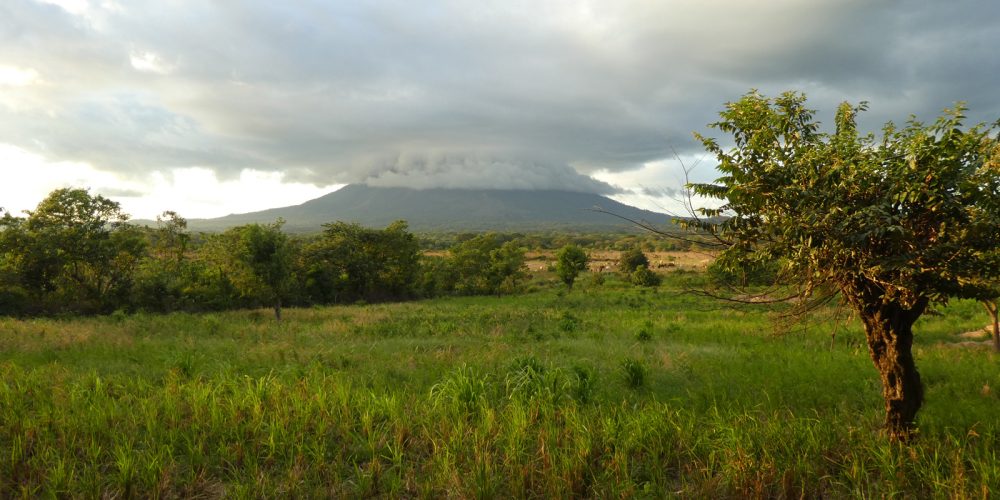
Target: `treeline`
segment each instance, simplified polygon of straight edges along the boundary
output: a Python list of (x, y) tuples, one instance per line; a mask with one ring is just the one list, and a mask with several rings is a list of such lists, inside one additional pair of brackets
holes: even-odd
[[(565, 233), (555, 231), (551, 232), (521, 233), (512, 233), (506, 236), (517, 240), (526, 247), (532, 249), (557, 250), (566, 246), (576, 246), (588, 250), (606, 250), (623, 251), (637, 249), (647, 252), (681, 251), (702, 248), (697, 242), (700, 236), (696, 234), (686, 235), (684, 239), (668, 238), (646, 231), (631, 233)], [(456, 242), (475, 237), (477, 233), (458, 232), (454, 233), (434, 233), (421, 235), (419, 240), (422, 248), (446, 250)], [(638, 227), (635, 231), (642, 231)]]
[(118, 203), (80, 189), (58, 189), (22, 218), (5, 212), (0, 221), (0, 315), (100, 314), (115, 311), (199, 311), (271, 306), (280, 319), (282, 305), (310, 305), (401, 300), (452, 294), (505, 294), (520, 291), (527, 277), (523, 243), (510, 237), (490, 233), (464, 238), (439, 256), (423, 256), (419, 242), (402, 220), (380, 230), (341, 222), (327, 224), (321, 234), (309, 237), (291, 237), (282, 231), (282, 222), (239, 226), (220, 234), (189, 234), (185, 219), (170, 211), (157, 218), (156, 228), (132, 225)]

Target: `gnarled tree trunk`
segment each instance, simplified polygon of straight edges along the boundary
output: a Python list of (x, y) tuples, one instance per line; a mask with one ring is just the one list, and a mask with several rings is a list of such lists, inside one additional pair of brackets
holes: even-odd
[(990, 315), (992, 324), (991, 332), (993, 343), (993, 348), (995, 352), (1000, 352), (1000, 318), (998, 318), (998, 306), (1000, 303), (997, 299), (990, 300), (982, 300), (984, 306)]
[(916, 415), (923, 402), (923, 387), (911, 351), (913, 337), (912, 326), (926, 308), (928, 299), (920, 299), (909, 309), (897, 302), (882, 302), (870, 303), (865, 307), (861, 307), (859, 312), (864, 325), (871, 358), (881, 377), (886, 414), (885, 428), (891, 438), (899, 440), (907, 440), (915, 428)]

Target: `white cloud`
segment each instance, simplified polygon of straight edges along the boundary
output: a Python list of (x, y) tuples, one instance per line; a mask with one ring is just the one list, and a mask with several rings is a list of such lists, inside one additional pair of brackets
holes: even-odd
[(712, 165), (706, 163), (706, 155), (686, 155), (667, 160), (661, 160), (644, 163), (640, 168), (617, 172), (602, 170), (594, 173), (593, 177), (598, 180), (621, 188), (622, 192), (608, 195), (617, 201), (641, 208), (683, 217), (689, 216), (692, 208), (719, 206), (718, 201), (706, 199), (689, 194), (685, 186), (688, 183), (711, 182), (718, 175)]
[(40, 156), (8, 144), (0, 144), (0, 165), (3, 165), (5, 182), (0, 183), (0, 206), (12, 213), (19, 213), (24, 210), (33, 209), (45, 194), (55, 189), (67, 187), (93, 187), (111, 185), (119, 188), (127, 186), (112, 172), (100, 172), (83, 163), (66, 161), (49, 162)]
[(313, 199), (340, 188), (342, 185), (317, 186), (303, 183), (285, 182), (284, 174), (275, 172), (264, 172), (246, 169), (241, 172), (238, 178), (221, 181), (210, 168), (193, 167), (173, 170), (167, 173), (155, 172), (152, 176), (153, 191), (143, 196), (132, 199), (122, 198), (123, 207), (131, 207), (136, 214), (142, 213), (142, 218), (152, 218), (166, 210), (172, 210), (188, 218), (212, 218), (237, 213), (253, 212), (267, 208), (294, 205)]
[(141, 52), (133, 51), (130, 55), (130, 62), (133, 68), (139, 71), (148, 72), (164, 75), (170, 73), (172, 69), (172, 65), (167, 64), (160, 56), (152, 52), (146, 51)]
[(88, 0), (38, 0), (42, 3), (56, 5), (68, 12), (75, 15), (81, 15), (85, 13), (89, 10), (90, 6)]
[(5, 86), (20, 87), (29, 85), (36, 82), (39, 78), (38, 72), (31, 68), (22, 68), (11, 66), (6, 66), (0, 65), (0, 86)]
[(98, 170), (88, 164), (77, 162), (50, 162), (40, 156), (8, 144), (0, 144), (0, 165), (4, 165), (5, 182), (0, 183), (0, 207), (15, 214), (34, 209), (45, 195), (55, 189), (69, 187), (90, 189), (92, 194), (100, 194), (119, 202), (124, 210), (135, 218), (151, 219), (166, 210), (172, 210), (188, 218), (207, 218), (297, 204), (338, 189), (340, 185), (317, 186), (309, 184), (286, 182), (283, 174), (244, 170), (235, 178), (221, 181), (211, 169), (194, 167), (152, 172), (147, 177), (125, 180), (112, 172)]

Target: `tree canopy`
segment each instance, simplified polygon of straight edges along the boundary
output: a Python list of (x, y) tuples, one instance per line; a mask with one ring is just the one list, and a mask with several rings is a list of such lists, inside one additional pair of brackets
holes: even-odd
[(136, 268), (145, 250), (145, 241), (134, 227), (127, 224), (128, 217), (117, 203), (99, 195), (91, 195), (87, 190), (63, 188), (53, 191), (22, 219), (6, 214), (0, 222), (0, 265), (26, 299), (20, 308), (31, 310), (48, 307), (80, 312), (106, 312), (127, 295)]
[(383, 229), (371, 229), (352, 223), (338, 222), (324, 225), (325, 229), (321, 237), (305, 248), (306, 266), (306, 289), (311, 296), (320, 301), (373, 301), (410, 298), (414, 293), (414, 285), (419, 271), (420, 257), (419, 244), (404, 221), (396, 221)]
[(245, 265), (273, 306), (276, 319), (280, 321), (282, 304), (292, 279), (291, 271), (293, 254), (288, 236), (280, 230), (285, 221), (280, 220), (270, 225), (252, 224), (237, 227), (230, 230), (235, 240), (234, 251), (236, 258)]
[(571, 289), (578, 275), (587, 269), (587, 265), (589, 258), (586, 252), (578, 246), (571, 244), (563, 247), (556, 253), (556, 263), (555, 270), (560, 279)]
[(803, 94), (788, 92), (771, 99), (754, 91), (725, 106), (719, 121), (709, 125), (730, 136), (732, 148), (712, 138), (696, 135), (717, 160), (722, 176), (713, 183), (693, 184), (694, 193), (723, 201), (720, 208), (700, 211), (707, 218), (695, 224), (714, 235), (725, 248), (719, 262), (733, 268), (779, 263), (780, 281), (793, 285), (793, 294), (802, 300), (839, 296), (856, 311), (864, 323), (870, 354), (882, 378), (888, 432), (899, 439), (908, 436), (923, 399), (922, 385), (911, 354), (912, 325), (931, 303), (942, 303), (953, 297), (984, 298), (1000, 271), (994, 250), (1000, 245), (1000, 143), (993, 134), (997, 125), (964, 127), (964, 107), (956, 106), (928, 125), (912, 118), (902, 127), (887, 123), (879, 136), (859, 134), (855, 118), (867, 105), (842, 104), (837, 111), (833, 132), (823, 132)]

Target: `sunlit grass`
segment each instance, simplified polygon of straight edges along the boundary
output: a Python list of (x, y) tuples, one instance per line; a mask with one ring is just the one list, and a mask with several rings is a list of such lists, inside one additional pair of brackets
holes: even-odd
[(547, 288), (525, 296), (450, 298), (411, 303), (288, 310), (280, 325), (265, 311), (0, 321), (0, 496), (392, 496), (533, 497), (609, 496), (982, 497), (1000, 490), (999, 368), (996, 354), (955, 346), (955, 334), (982, 326), (976, 303), (958, 302), (917, 323), (917, 359), (928, 392), (918, 439), (907, 445), (891, 444), (879, 434), (882, 404), (877, 379), (857, 323), (833, 324), (824, 314), (775, 336), (773, 319), (760, 310), (737, 310), (679, 292), (676, 284), (653, 290), (631, 289), (611, 280), (602, 287), (581, 286), (570, 294)]

